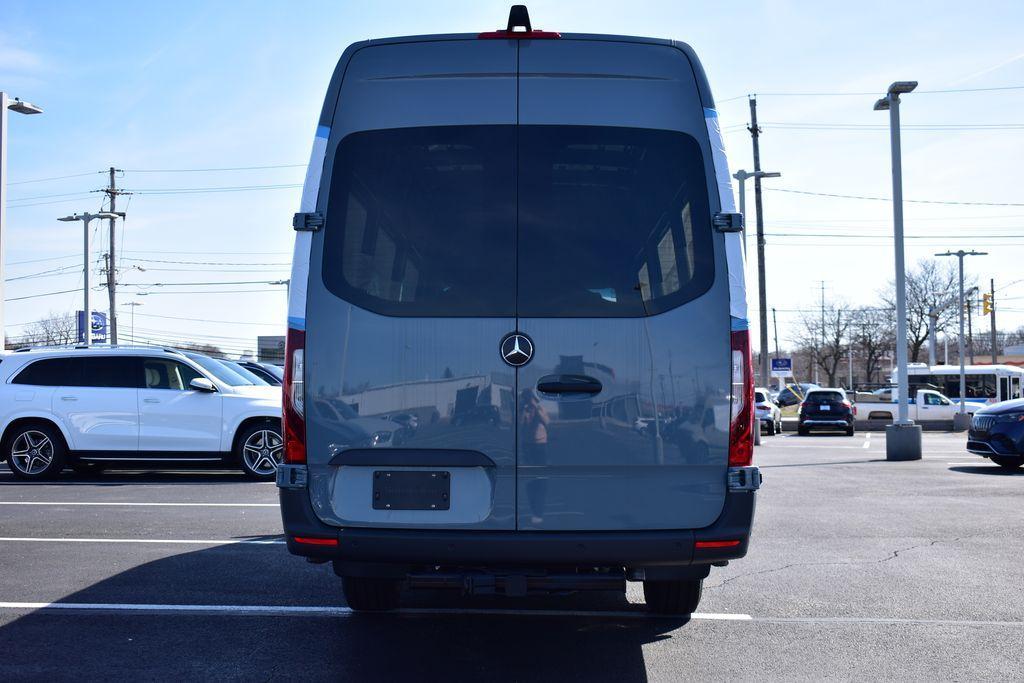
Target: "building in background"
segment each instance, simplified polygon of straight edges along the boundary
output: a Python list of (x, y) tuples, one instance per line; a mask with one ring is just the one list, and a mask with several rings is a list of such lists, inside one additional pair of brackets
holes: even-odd
[(284, 365), (285, 336), (281, 335), (262, 335), (257, 338), (257, 361), (280, 365)]

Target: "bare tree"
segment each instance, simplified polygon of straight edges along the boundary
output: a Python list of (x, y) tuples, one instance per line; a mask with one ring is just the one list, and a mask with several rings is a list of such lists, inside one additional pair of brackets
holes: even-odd
[[(933, 308), (946, 307), (938, 313), (936, 330), (952, 329), (958, 319), (958, 308), (956, 299), (958, 295), (959, 277), (956, 264), (952, 261), (946, 262), (935, 259), (923, 259), (906, 272), (907, 331), (910, 362), (920, 362), (922, 350), (929, 337), (929, 313)], [(891, 282), (889, 287), (882, 297), (888, 307), (895, 308), (895, 285)], [(965, 280), (965, 289), (974, 286), (976, 279), (968, 276)]]
[(863, 362), (866, 383), (876, 382), (876, 377), (881, 378), (880, 372), (884, 366), (883, 359), (893, 350), (895, 341), (895, 310), (885, 307), (861, 307), (851, 311), (852, 316), (850, 338)]
[(846, 358), (848, 351), (847, 347), (852, 320), (851, 312), (848, 306), (831, 304), (825, 308), (823, 316), (818, 314), (805, 314), (801, 317), (798, 338), (794, 340), (798, 345), (809, 352), (815, 365), (827, 376), (829, 386), (835, 386), (840, 365)]
[(47, 317), (36, 321), (27, 326), (20, 342), (22, 346), (41, 345), (65, 345), (72, 344), (78, 341), (77, 317), (70, 313), (59, 313), (51, 312)]

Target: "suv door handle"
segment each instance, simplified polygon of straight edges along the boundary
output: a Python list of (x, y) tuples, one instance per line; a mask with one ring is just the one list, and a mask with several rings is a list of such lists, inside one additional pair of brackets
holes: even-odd
[(78, 400), (78, 398), (74, 396), (62, 396), (61, 399), (63, 401), (73, 402)]
[(146, 403), (159, 403), (160, 401), (159, 399), (155, 398), (145, 398), (142, 400)]
[(538, 391), (542, 393), (571, 393), (598, 394), (603, 388), (601, 382), (594, 378), (586, 375), (562, 374), (560, 375), (549, 375), (541, 377), (538, 381), (537, 386)]

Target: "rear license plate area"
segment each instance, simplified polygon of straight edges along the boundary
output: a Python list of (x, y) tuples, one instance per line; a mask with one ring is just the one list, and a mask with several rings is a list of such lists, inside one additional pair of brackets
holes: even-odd
[(373, 510), (450, 510), (450, 473), (446, 471), (431, 471), (384, 470), (373, 472)]

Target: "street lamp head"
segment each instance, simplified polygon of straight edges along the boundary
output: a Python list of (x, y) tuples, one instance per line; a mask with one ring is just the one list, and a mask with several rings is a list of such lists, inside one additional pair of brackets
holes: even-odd
[(28, 102), (23, 101), (16, 97), (13, 101), (8, 104), (8, 109), (23, 114), (41, 114), (43, 111), (41, 107)]
[(891, 84), (888, 90), (889, 94), (897, 95), (910, 93), (918, 87), (918, 81), (898, 81)]
[(763, 172), (759, 175), (764, 178), (768, 178), (781, 177), (781, 172)]
[(67, 222), (71, 222), (81, 220), (81, 218), (76, 214), (72, 215), (63, 217), (57, 219), (58, 221)]
[(890, 103), (888, 98), (881, 98), (874, 104), (873, 109), (875, 111), (885, 111), (890, 109)]

